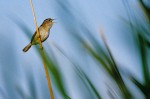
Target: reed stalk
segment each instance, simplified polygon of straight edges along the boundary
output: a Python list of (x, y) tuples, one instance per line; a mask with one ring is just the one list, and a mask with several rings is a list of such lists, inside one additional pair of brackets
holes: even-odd
[(33, 4), (32, 1), (33, 0), (30, 0), (30, 4), (32, 11), (32, 12), (34, 19), (34, 23), (36, 27), (36, 32), (37, 30), (38, 37), (40, 48), (40, 53), (42, 57), (43, 64), (44, 68), (47, 81), (48, 85), (48, 87), (51, 99), (54, 99), (54, 95), (53, 92), (50, 78), (47, 66), (46, 65), (46, 61), (44, 57), (45, 57), (42, 44), (39, 31), (38, 26), (36, 19), (36, 17)]

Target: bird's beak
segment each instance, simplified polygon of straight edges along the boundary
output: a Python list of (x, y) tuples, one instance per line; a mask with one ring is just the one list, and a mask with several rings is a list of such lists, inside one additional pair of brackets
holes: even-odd
[(53, 23), (57, 23), (55, 22), (53, 21), (57, 19), (52, 19)]

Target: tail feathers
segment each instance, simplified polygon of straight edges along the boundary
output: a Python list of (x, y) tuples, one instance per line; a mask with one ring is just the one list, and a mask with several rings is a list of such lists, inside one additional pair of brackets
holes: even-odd
[(22, 50), (25, 52), (26, 52), (31, 48), (32, 44), (30, 43)]

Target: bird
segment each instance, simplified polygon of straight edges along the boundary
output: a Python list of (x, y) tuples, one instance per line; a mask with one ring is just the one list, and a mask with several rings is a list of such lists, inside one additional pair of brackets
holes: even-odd
[[(40, 34), (40, 38), (41, 42), (43, 42), (49, 37), (50, 31), (50, 30), (55, 22), (52, 21), (55, 19), (48, 18), (46, 19), (45, 19), (38, 29)], [(23, 52), (27, 52), (31, 47), (33, 45), (40, 44), (39, 37), (38, 33), (37, 32), (36, 30), (32, 37), (31, 41), (28, 45), (23, 48)]]

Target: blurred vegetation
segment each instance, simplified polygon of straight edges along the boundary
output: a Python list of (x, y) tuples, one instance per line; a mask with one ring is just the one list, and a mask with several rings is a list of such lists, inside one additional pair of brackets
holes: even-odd
[[(79, 24), (79, 20), (69, 9), (69, 3), (65, 2), (65, 3), (60, 0), (57, 0), (56, 3), (60, 5), (63, 9), (60, 8), (62, 12), (66, 12), (70, 18), (70, 19), (74, 20), (75, 23), (69, 26), (69, 29), (67, 28), (68, 26), (65, 22), (67, 18), (62, 21), (65, 23), (62, 23), (66, 29), (69, 35), (75, 39), (75, 42), (71, 42), (73, 43), (71, 44), (76, 46), (82, 51), (84, 50), (86, 54), (90, 56), (94, 62), (98, 64), (100, 70), (102, 67), (108, 77), (112, 82), (106, 84), (111, 84), (109, 85), (108, 86), (107, 93), (110, 98), (111, 99), (134, 99), (135, 97), (134, 95), (127, 84), (126, 81), (131, 81), (141, 92), (141, 93), (145, 98), (146, 99), (150, 99), (150, 68), (148, 63), (149, 59), (149, 55), (148, 55), (150, 47), (150, 39), (149, 41), (150, 32), (149, 28), (150, 24), (150, 8), (142, 1), (144, 0), (138, 0), (141, 10), (145, 16), (144, 18), (147, 20), (145, 24), (140, 24), (139, 20), (136, 20), (136, 16), (136, 15), (133, 16), (134, 13), (126, 7), (130, 7), (126, 0), (122, 0), (125, 2), (123, 2), (128, 11), (128, 18), (130, 18), (128, 22), (128, 26), (130, 26), (132, 35), (136, 43), (137, 49), (141, 63), (141, 69), (143, 81), (142, 82), (137, 79), (133, 74), (128, 71), (128, 76), (125, 76), (121, 70), (114, 57), (110, 49), (106, 39), (104, 35), (103, 31), (100, 31), (100, 35), (102, 42), (101, 44), (95, 37), (90, 29), (85, 24), (81, 22)], [(54, 47), (63, 55), (63, 57), (67, 59), (72, 65), (71, 65), (78, 78), (74, 78), (79, 81), (83, 83), (79, 83), (74, 86), (79, 86), (79, 84), (81, 84), (85, 89), (83, 90), (79, 90), (79, 92), (83, 94), (83, 99), (105, 99), (99, 90), (96, 86), (91, 79), (90, 74), (92, 74), (92, 72), (89, 73), (85, 72), (84, 68), (87, 67), (80, 64), (75, 59), (70, 56), (58, 45), (54, 43)], [(52, 84), (56, 87), (57, 91), (54, 92), (54, 94), (58, 91), (61, 95), (62, 99), (72, 99), (70, 94), (67, 88), (67, 84), (63, 77), (62, 72), (59, 67), (61, 67), (59, 65), (64, 63), (59, 63), (55, 51), (53, 51), (49, 45), (45, 45), (50, 49), (48, 50), (44, 50), (45, 54), (44, 58), (45, 58), (47, 66), (48, 66), (53, 83)], [(32, 80), (32, 76), (28, 76), (28, 82), (30, 90), (31, 96), (26, 95), (20, 87), (17, 88), (17, 90), (20, 95), (22, 99), (38, 99), (35, 86), (34, 85), (34, 81)], [(15, 24), (25, 32), (29, 39), (31, 38), (31, 34), (32, 34), (28, 27), (21, 19), (12, 17), (14, 18), (11, 18)], [(40, 47), (36, 46), (36, 50), (40, 58), (39, 48)], [(86, 91), (90, 97), (91, 98), (87, 98), (86, 94), (84, 94), (84, 91)], [(77, 24), (78, 22), (78, 26), (74, 26)], [(52, 54), (48, 54), (49, 51)]]

